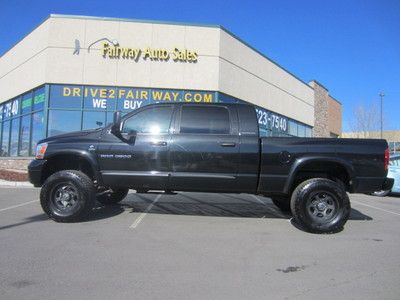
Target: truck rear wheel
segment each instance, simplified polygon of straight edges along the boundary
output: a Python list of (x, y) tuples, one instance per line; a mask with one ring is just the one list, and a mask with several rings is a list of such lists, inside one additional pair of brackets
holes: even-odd
[(75, 222), (80, 221), (87, 217), (93, 208), (95, 197), (95, 189), (92, 180), (85, 174), (79, 171), (73, 170), (63, 170), (53, 174), (44, 182), (40, 195), (40, 202), (43, 210), (50, 218), (57, 222)]
[(285, 212), (289, 212), (291, 211), (290, 204), (290, 200), (288, 197), (282, 196), (274, 196), (270, 198), (274, 204), (275, 205), (282, 211)]
[(326, 233), (337, 232), (341, 230), (348, 219), (351, 210), (349, 198), (346, 192), (341, 185), (331, 180), (323, 178), (316, 178), (305, 181), (297, 186), (292, 195), (291, 200), (291, 211), (296, 222), (308, 231), (316, 233)]
[(97, 201), (105, 205), (108, 205), (117, 203), (121, 201), (127, 196), (129, 189), (111, 189), (96, 196)]

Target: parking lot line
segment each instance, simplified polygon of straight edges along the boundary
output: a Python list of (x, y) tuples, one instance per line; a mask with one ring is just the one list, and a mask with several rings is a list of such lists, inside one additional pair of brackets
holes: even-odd
[(5, 211), (16, 208), (26, 205), (36, 202), (40, 201), (38, 200), (31, 200), (33, 201), (26, 202), (21, 204), (8, 207), (1, 209), (0, 208), (0, 212)]
[(162, 194), (159, 194), (154, 200), (150, 205), (149, 203), (149, 205), (144, 212), (139, 215), (139, 216), (132, 224), (129, 228), (131, 229), (135, 229), (140, 223), (151, 209), (157, 201), (161, 198)]
[(377, 207), (363, 203), (353, 200), (350, 201), (356, 203), (357, 203), (357, 204), (372, 208), (378, 210), (379, 210), (392, 214), (400, 216), (400, 213), (398, 213), (387, 210)]

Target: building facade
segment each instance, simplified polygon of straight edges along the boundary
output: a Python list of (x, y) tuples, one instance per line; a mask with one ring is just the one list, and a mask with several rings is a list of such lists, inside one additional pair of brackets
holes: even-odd
[(0, 58), (0, 155), (6, 157), (28, 157), (34, 154), (37, 142), (42, 138), (67, 132), (104, 126), (112, 121), (112, 113), (117, 110), (125, 113), (149, 104), (162, 102), (227, 103), (249, 103), (255, 106), (261, 136), (338, 136), (341, 132), (341, 104), (329, 96), (327, 89), (316, 81), (307, 84), (220, 26), (194, 25), (120, 19), (74, 16), (52, 15), (42, 23)]

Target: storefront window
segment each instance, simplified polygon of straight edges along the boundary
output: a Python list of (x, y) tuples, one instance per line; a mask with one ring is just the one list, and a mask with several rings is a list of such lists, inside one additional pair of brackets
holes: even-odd
[(31, 151), (31, 155), (34, 155), (36, 150), (36, 146), (39, 140), (43, 139), (44, 135), (44, 115), (43, 111), (40, 111), (33, 114), (32, 115), (32, 134)]
[(106, 115), (106, 125), (112, 124), (113, 122), (113, 117), (114, 113), (112, 112), (107, 112)]
[(16, 99), (14, 99), (4, 104), (3, 109), (4, 113), (3, 114), (3, 118), (7, 120), (18, 115), (20, 110), (20, 99), (18, 98)]
[(21, 118), (20, 138), (20, 139), (19, 148), (20, 146), (19, 155), (22, 156), (28, 156), (29, 154), (30, 131), (31, 119), (31, 115), (26, 115)]
[(299, 124), (298, 129), (298, 136), (301, 137), (306, 137), (306, 127), (303, 125)]
[(81, 109), (83, 96), (84, 91), (82, 86), (58, 85), (52, 85), (50, 88), (50, 93), (49, 106), (52, 108), (72, 108)]
[(2, 137), (2, 141), (1, 146), (2, 144), (1, 152), (1, 156), (9, 156), (9, 137), (10, 125), (10, 121), (5, 121), (3, 124)]
[(4, 121), (3, 120), (3, 105), (0, 105), (0, 122)]
[[(117, 110), (124, 111), (131, 111), (137, 109), (146, 105), (150, 104), (150, 98), (155, 99), (159, 99), (158, 101), (165, 99), (166, 93), (159, 91), (146, 89), (134, 88), (118, 88), (118, 99)], [(169, 93), (170, 100), (174, 98), (174, 97), (178, 98), (180, 93), (173, 95), (175, 94)]]
[(21, 101), (21, 113), (24, 114), (30, 112), (32, 107), (32, 93), (30, 92), (23, 95)]
[(104, 112), (100, 112), (84, 111), (83, 114), (83, 121), (82, 128), (83, 130), (88, 129), (92, 129), (96, 128), (103, 127), (105, 126), (106, 118), (106, 113)]
[(45, 100), (45, 87), (42, 87), (34, 91), (33, 105), (33, 109), (34, 111), (38, 110), (43, 109)]
[(289, 128), (289, 132), (288, 130), (289, 135), (293, 136), (297, 136), (298, 134), (298, 123), (294, 121), (289, 120), (288, 124)]
[(84, 100), (84, 108), (94, 110), (92, 109), (105, 110), (115, 110), (117, 99), (118, 93), (117, 88), (103, 87), (89, 86), (83, 88)]
[(11, 131), (10, 150), (10, 156), (17, 156), (18, 154), (19, 135), (19, 132), (20, 118), (15, 118), (11, 120)]
[(81, 128), (81, 111), (75, 111), (53, 110), (49, 110), (48, 127), (48, 136), (52, 136), (69, 132), (75, 131), (79, 131)]
[(312, 129), (310, 127), (306, 127), (306, 132), (305, 136), (308, 137), (312, 137)]

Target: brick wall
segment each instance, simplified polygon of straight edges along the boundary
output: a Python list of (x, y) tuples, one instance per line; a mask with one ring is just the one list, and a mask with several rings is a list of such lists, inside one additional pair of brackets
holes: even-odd
[(330, 96), (328, 96), (328, 128), (329, 132), (334, 134), (338, 136), (340, 136), (342, 132), (342, 107), (340, 103), (336, 100)]
[(313, 128), (314, 137), (331, 137), (331, 133), (337, 136), (341, 136), (342, 122), (342, 108), (341, 103), (329, 95), (328, 89), (318, 82), (314, 80), (308, 84), (314, 89), (314, 130)]
[(0, 161), (0, 171), (1, 169), (5, 169), (20, 170), (27, 171), (27, 167), (30, 162), (33, 158), (27, 158), (19, 159), (21, 158), (15, 159), (5, 159), (1, 158)]
[(314, 127), (313, 131), (314, 137), (329, 137), (330, 135), (328, 124), (328, 90), (323, 86), (319, 83), (313, 79), (309, 84), (314, 90)]

